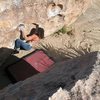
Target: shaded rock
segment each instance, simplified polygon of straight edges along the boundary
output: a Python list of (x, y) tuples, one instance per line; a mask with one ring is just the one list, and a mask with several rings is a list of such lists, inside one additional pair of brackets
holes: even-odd
[(100, 69), (99, 71), (100, 65), (100, 54), (97, 55), (97, 60), (95, 64), (94, 63), (94, 68), (91, 74), (86, 78), (82, 80), (78, 80), (75, 84), (75, 85), (70, 91), (62, 90), (61, 88), (54, 94), (53, 95), (53, 96), (48, 99), (50, 100), (61, 100), (62, 97), (62, 100), (92, 100), (90, 99), (95, 100), (99, 100), (100, 98), (100, 83), (99, 78), (100, 80), (100, 74), (99, 76), (100, 72)]
[[(51, 100), (60, 100), (59, 98), (63, 97), (63, 100), (79, 100), (77, 99), (87, 100), (94, 99), (99, 100), (100, 88), (100, 81), (99, 83), (100, 75), (100, 54), (96, 52), (88, 54), (87, 54), (82, 57), (75, 58), (75, 59), (58, 63), (55, 64), (51, 70), (43, 73), (41, 73), (25, 80), (25, 81), (17, 83), (17, 84), (9, 86), (6, 88), (0, 91), (0, 99), (7, 100), (9, 100), (8, 97), (10, 98), (19, 99), (26, 99), (43, 100), (47, 100), (48, 98)], [(59, 90), (57, 96), (56, 94), (52, 95), (61, 87), (65, 90)], [(59, 92), (61, 94), (58, 96)], [(52, 98), (49, 98), (50, 97)], [(66, 98), (67, 97), (69, 98)]]

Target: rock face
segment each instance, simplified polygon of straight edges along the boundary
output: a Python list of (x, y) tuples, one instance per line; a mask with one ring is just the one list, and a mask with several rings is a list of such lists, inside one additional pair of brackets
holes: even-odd
[[(70, 25), (72, 23), (84, 12), (85, 12), (88, 7), (89, 7), (90, 3), (91, 0), (40, 0), (42, 1), (38, 0), (0, 0), (0, 37), (3, 37), (0, 40), (0, 47), (12, 47), (13, 43), (14, 40), (19, 36), (18, 33), (20, 32), (16, 31), (17, 26), (21, 23), (24, 23), (26, 26), (26, 33), (29, 33), (30, 30), (33, 26), (32, 25), (33, 21), (34, 23), (38, 23), (43, 29), (44, 27), (45, 32), (45, 36), (47, 36), (53, 33), (58, 30), (66, 24), (66, 25)], [(52, 2), (55, 6), (56, 4), (56, 8), (52, 10), (52, 6), (50, 9), (50, 5)], [(53, 14), (53, 16), (48, 16), (48, 12), (49, 14)]]
[[(31, 23), (38, 23), (45, 31), (45, 37), (55, 32), (60, 29), (65, 25), (67, 26), (71, 26), (73, 30), (73, 34), (75, 39), (72, 42), (74, 43), (74, 47), (86, 46), (87, 47), (92, 51), (100, 50), (100, 33), (99, 35), (100, 29), (100, 25), (99, 21), (100, 15), (100, 0), (0, 0), (0, 38), (1, 36), (0, 43), (0, 47), (8, 47), (8, 48), (13, 46), (13, 43), (15, 39), (19, 37), (17, 27), (20, 23), (24, 23), (26, 28), (26, 32), (29, 33), (31, 28), (34, 27)], [(18, 100), (16, 99), (28, 100), (32, 99), (33, 100), (100, 100), (100, 53), (94, 52), (89, 54), (86, 51), (86, 55), (69, 60), (60, 62), (55, 64), (54, 67), (50, 71), (42, 73), (39, 74), (16, 84), (15, 85), (11, 85), (0, 91), (0, 100)], [(66, 41), (65, 39), (61, 42), (72, 40), (69, 37)], [(0, 60), (2, 60), (3, 53), (0, 57)], [(5, 48), (1, 50), (3, 52)], [(9, 55), (9, 51), (5, 51), (8, 53)], [(5, 58), (6, 59), (7, 55)]]
[(99, 82), (100, 76), (99, 77), (100, 71), (99, 69), (100, 65), (100, 54), (97, 55), (97, 60), (95, 64), (94, 65), (94, 69), (92, 73), (86, 78), (82, 80), (78, 80), (75, 85), (70, 91), (66, 91), (65, 88), (63, 91), (61, 88), (54, 94), (53, 95), (53, 96), (48, 99), (51, 100), (62, 100), (60, 99), (65, 100), (99, 100), (100, 98), (100, 80)]
[(91, 47), (89, 48), (93, 51), (100, 50), (100, 37), (99, 39), (100, 35), (100, 0), (91, 0), (91, 6), (86, 10), (87, 11), (83, 13), (85, 14), (82, 14), (74, 24), (73, 27), (76, 38), (76, 41), (78, 46), (80, 45), (82, 46), (88, 44), (88, 46), (90, 45)]
[[(82, 57), (79, 57), (68, 61), (64, 61), (59, 63), (56, 63), (51, 70), (47, 72), (41, 73), (37, 75), (25, 80), (25, 81), (17, 83), (18, 84), (8, 86), (8, 87), (0, 91), (0, 100), (18, 100), (16, 99), (28, 100), (32, 99), (33, 100), (70, 100), (100, 100), (100, 61), (100, 53), (94, 52), (93, 53), (87, 54)], [(54, 93), (56, 94), (53, 94)]]

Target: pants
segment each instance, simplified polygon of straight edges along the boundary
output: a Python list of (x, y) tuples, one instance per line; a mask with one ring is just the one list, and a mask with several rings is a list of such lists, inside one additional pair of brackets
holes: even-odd
[(31, 46), (30, 45), (30, 44), (23, 41), (24, 40), (18, 39), (15, 41), (15, 49), (20, 48), (20, 49), (29, 50), (33, 47)]

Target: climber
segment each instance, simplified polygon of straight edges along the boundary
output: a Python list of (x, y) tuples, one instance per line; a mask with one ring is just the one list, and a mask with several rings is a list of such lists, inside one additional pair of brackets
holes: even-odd
[(32, 28), (30, 32), (30, 34), (26, 35), (25, 32), (25, 28), (24, 24), (20, 24), (18, 27), (18, 29), (20, 32), (20, 39), (16, 39), (15, 42), (14, 53), (19, 53), (20, 49), (26, 50), (30, 50), (32, 47), (32, 42), (35, 41), (33, 42), (38, 41), (44, 37), (44, 29), (39, 27), (39, 25), (34, 23), (31, 24), (33, 24), (37, 27), (36, 28)]

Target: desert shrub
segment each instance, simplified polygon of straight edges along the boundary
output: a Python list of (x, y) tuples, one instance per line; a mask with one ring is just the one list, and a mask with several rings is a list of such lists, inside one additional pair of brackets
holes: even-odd
[(61, 29), (54, 33), (55, 35), (59, 35), (64, 34), (73, 35), (72, 32), (72, 28), (70, 27), (63, 26)]

